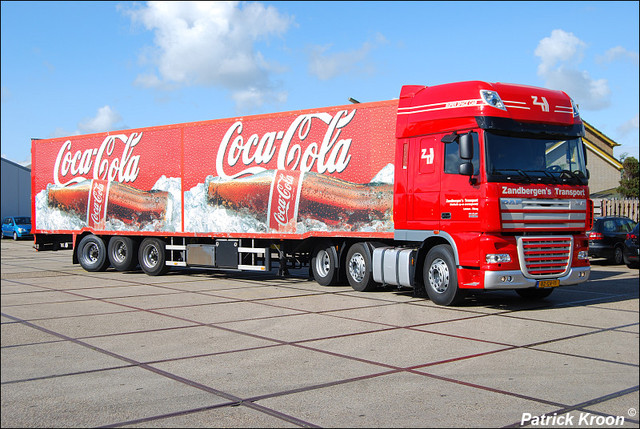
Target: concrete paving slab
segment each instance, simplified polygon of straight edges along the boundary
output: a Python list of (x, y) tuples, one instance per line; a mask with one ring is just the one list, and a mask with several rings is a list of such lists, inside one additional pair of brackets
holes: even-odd
[(120, 313), (114, 312), (103, 314), (89, 315), (73, 317), (63, 317), (32, 321), (33, 324), (66, 337), (75, 338), (82, 338), (105, 335), (112, 335), (124, 333), (146, 331), (194, 325), (195, 323), (174, 318), (160, 316), (148, 312), (131, 310), (120, 306), (121, 309), (127, 310)]
[(417, 371), (453, 379), (459, 381), (515, 393), (529, 397), (538, 398), (562, 404), (573, 405), (624, 390), (631, 383), (637, 384), (639, 374), (638, 367), (556, 353), (520, 348), (465, 360), (422, 368)]
[(508, 348), (502, 345), (413, 330), (405, 329), (393, 329), (383, 331), (308, 342), (304, 344), (312, 348), (364, 360), (402, 368), (433, 364), (451, 360), (457, 361), (458, 359)]
[(329, 314), (295, 314), (289, 316), (274, 318), (221, 323), (218, 326), (253, 335), (258, 335), (262, 337), (287, 342), (298, 342), (318, 339), (352, 335), (353, 334), (384, 329), (380, 324), (354, 320), (337, 319)]
[(7, 384), (2, 384), (1, 391), (2, 401), (2, 427), (96, 427), (219, 404), (228, 403), (228, 400), (205, 390), (171, 379), (161, 374), (135, 367), (101, 371)]
[(522, 412), (541, 414), (554, 410), (553, 406), (488, 390), (480, 390), (461, 384), (452, 383), (413, 373), (401, 372), (382, 376), (365, 378), (324, 388), (259, 400), (258, 403), (285, 413), (294, 413), (317, 427), (394, 427), (399, 428), (422, 427), (503, 427), (520, 421)]
[(189, 306), (174, 308), (167, 308), (156, 310), (157, 314), (163, 314), (173, 316), (200, 323), (219, 323), (232, 321), (249, 320), (257, 318), (265, 318), (289, 315), (294, 314), (299, 314), (300, 311), (276, 307), (259, 303), (249, 302), (230, 302), (210, 305)]
[(466, 319), (415, 327), (415, 329), (493, 342), (508, 345), (522, 346), (535, 343), (569, 337), (594, 331), (594, 329), (567, 325), (559, 325), (551, 322), (522, 319), (512, 312), (505, 315), (490, 315), (472, 320)]
[(564, 340), (556, 341), (535, 346), (534, 349), (553, 351), (560, 353), (566, 353), (577, 356), (581, 356), (595, 358), (615, 362), (627, 363), (631, 365), (636, 365), (639, 360), (639, 334), (614, 331), (614, 332), (603, 331)]
[(150, 362), (224, 353), (235, 351), (278, 345), (280, 343), (245, 335), (238, 335), (229, 331), (209, 326), (188, 326), (149, 332), (149, 331), (98, 337), (86, 339), (82, 341), (96, 347), (139, 362)]
[(281, 345), (255, 350), (242, 350), (237, 352), (158, 363), (151, 366), (238, 397), (248, 398), (308, 388), (372, 374), (385, 372), (387, 369), (383, 367), (291, 345)]

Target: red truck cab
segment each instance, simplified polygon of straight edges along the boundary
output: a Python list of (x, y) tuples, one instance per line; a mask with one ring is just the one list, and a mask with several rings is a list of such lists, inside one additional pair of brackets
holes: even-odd
[[(446, 305), (458, 302), (464, 295), (464, 289), (513, 289), (527, 297), (545, 297), (557, 286), (580, 283), (588, 279), (590, 270), (586, 234), (592, 220), (592, 204), (589, 198), (585, 148), (582, 143), (584, 128), (575, 104), (565, 92), (519, 85), (470, 81), (431, 87), (403, 86), (399, 100), (396, 133), (396, 165), (394, 181), (394, 240), (422, 243), (416, 256), (425, 263), (416, 267), (418, 280), (422, 279), (427, 293), (434, 302)], [(440, 251), (428, 258), (437, 246)]]

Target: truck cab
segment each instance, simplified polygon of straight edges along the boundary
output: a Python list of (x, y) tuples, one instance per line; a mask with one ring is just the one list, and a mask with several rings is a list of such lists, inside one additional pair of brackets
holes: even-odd
[[(473, 81), (428, 87), (407, 85), (402, 89), (398, 108), (394, 204), (395, 240), (421, 244), (415, 257), (426, 263), (417, 265), (415, 278), (422, 281), (429, 297), (437, 303), (451, 304), (462, 299), (465, 289), (514, 289), (527, 298), (548, 296), (555, 287), (583, 282), (589, 278), (588, 241), (585, 234), (592, 221), (592, 204), (589, 198), (585, 148), (581, 140), (584, 130), (576, 105), (565, 92), (519, 85)], [(435, 248), (439, 257), (428, 257)]]

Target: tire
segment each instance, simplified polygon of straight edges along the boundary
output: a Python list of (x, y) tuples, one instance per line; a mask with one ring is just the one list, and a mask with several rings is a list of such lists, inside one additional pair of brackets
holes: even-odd
[(516, 291), (523, 299), (530, 300), (538, 300), (543, 299), (549, 296), (555, 290), (552, 288), (545, 288), (541, 289), (533, 288), (527, 288), (525, 289), (517, 289)]
[(462, 290), (458, 287), (457, 274), (455, 262), (451, 248), (447, 245), (436, 245), (428, 253), (426, 257), (423, 272), (423, 279), (426, 292), (431, 301), (438, 305), (449, 306), (456, 305), (462, 302), (466, 295), (466, 291)]
[(311, 259), (311, 267), (314, 279), (318, 284), (325, 286), (337, 284), (339, 275), (337, 249), (330, 243), (326, 242), (316, 248)]
[(13, 240), (16, 241), (18, 240), (18, 236), (16, 232), (14, 232), (13, 235)]
[(349, 283), (354, 290), (363, 292), (377, 290), (377, 283), (373, 281), (372, 264), (372, 256), (369, 246), (365, 243), (355, 243), (350, 248), (347, 254), (346, 261), (346, 276)]
[(621, 246), (616, 246), (613, 251), (613, 255), (610, 261), (613, 264), (617, 265), (621, 265), (623, 262), (623, 250)]
[(128, 237), (117, 236), (111, 238), (108, 245), (108, 254), (111, 265), (118, 271), (130, 271), (136, 268), (137, 264), (138, 264), (137, 245), (136, 241)]
[(110, 263), (107, 253), (107, 247), (104, 242), (103, 239), (95, 235), (90, 234), (83, 237), (80, 242), (77, 248), (77, 257), (79, 262), (83, 269), (90, 272), (99, 272), (104, 271), (109, 267)]
[(164, 241), (157, 238), (147, 237), (142, 242), (139, 248), (138, 255), (138, 261), (143, 271), (148, 275), (153, 276), (157, 276), (165, 274), (169, 268), (166, 264), (165, 245)]

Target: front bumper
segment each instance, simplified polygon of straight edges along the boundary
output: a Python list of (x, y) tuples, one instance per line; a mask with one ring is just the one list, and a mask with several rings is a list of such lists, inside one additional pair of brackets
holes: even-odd
[[(489, 290), (501, 290), (535, 288), (540, 279), (536, 279), (525, 277), (522, 271), (486, 271), (484, 275), (484, 289)], [(566, 275), (557, 278), (560, 282), (560, 286), (567, 286), (582, 283), (588, 280), (590, 275), (590, 266), (570, 268)], [(511, 281), (503, 281), (502, 278), (509, 279)]]

